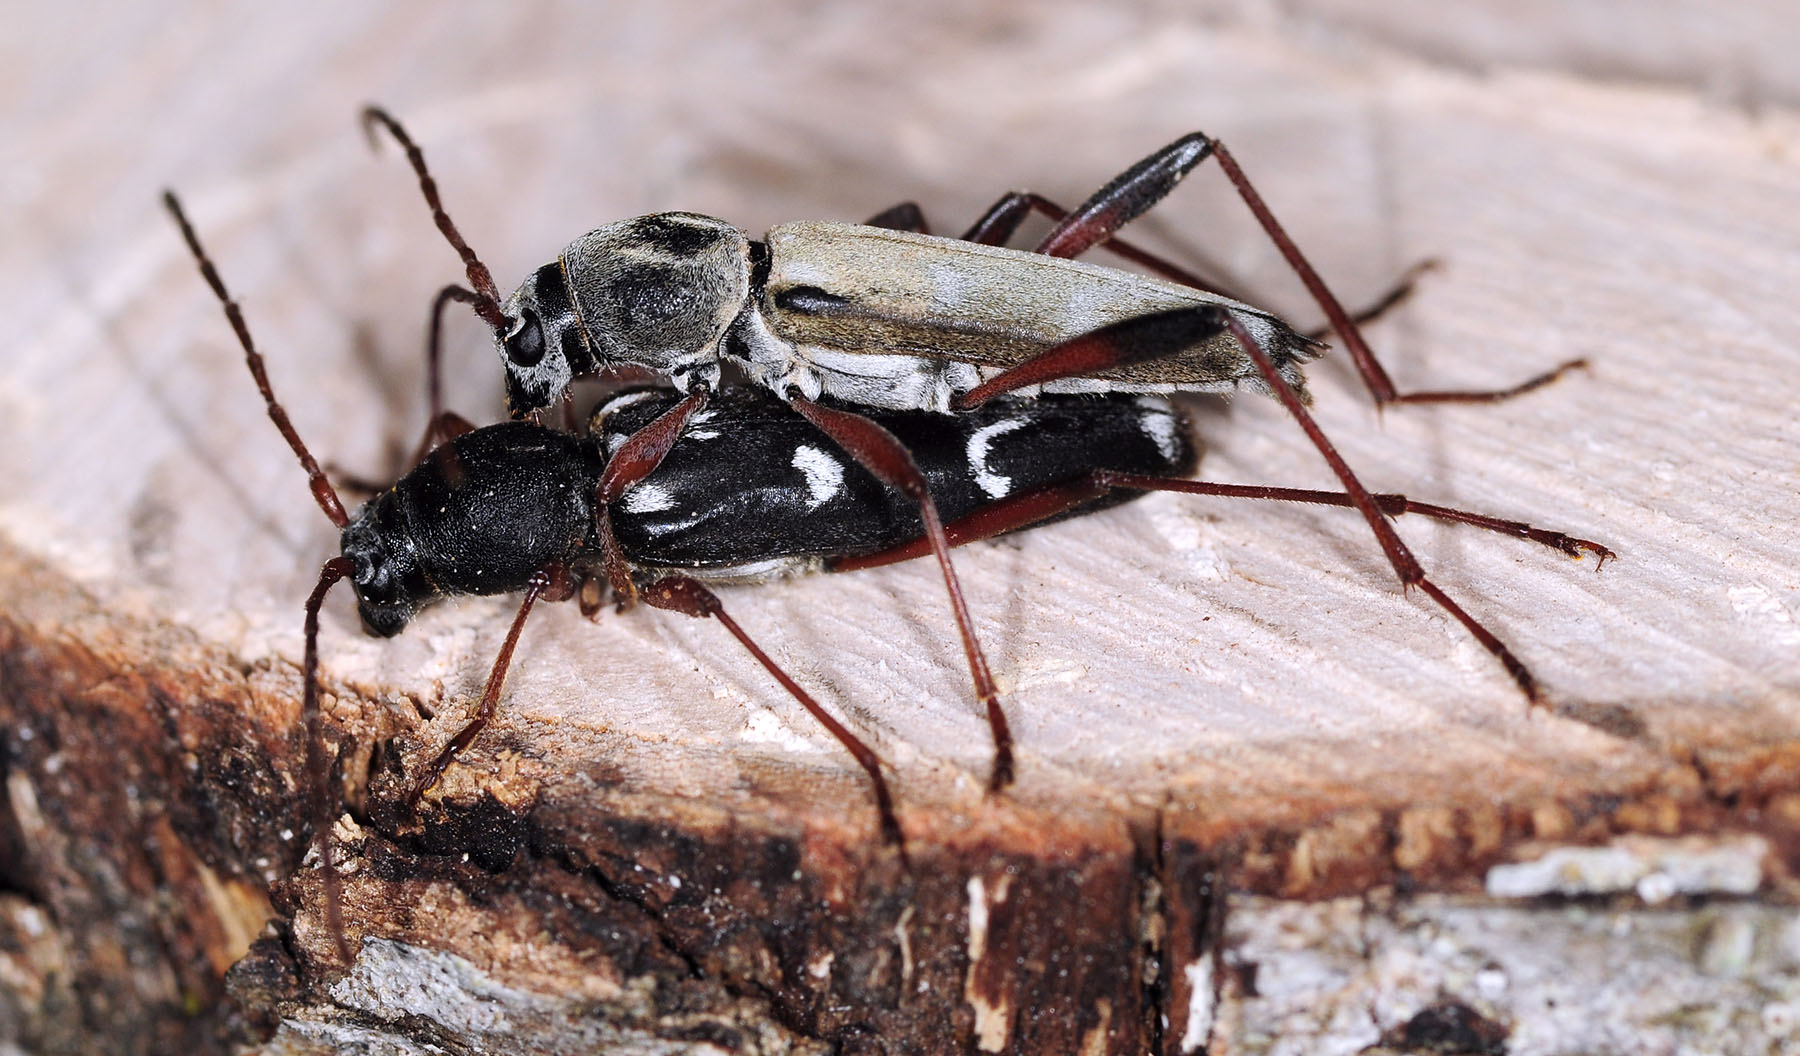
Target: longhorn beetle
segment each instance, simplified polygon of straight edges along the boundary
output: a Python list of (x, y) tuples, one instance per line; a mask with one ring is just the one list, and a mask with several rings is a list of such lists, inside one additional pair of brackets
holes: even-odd
[[(536, 601), (576, 598), (590, 615), (600, 608), (602, 586), (690, 616), (716, 618), (852, 755), (871, 781), (883, 837), (905, 855), (903, 837), (877, 755), (803, 690), (729, 615), (703, 580), (755, 582), (798, 571), (863, 569), (929, 553), (917, 507), (878, 477), (826, 449), (813, 421), (759, 388), (727, 387), (674, 438), (657, 439), (654, 432), (687, 397), (661, 389), (617, 393), (593, 412), (584, 437), (516, 421), (478, 428), (440, 411), (430, 431), (446, 438), (401, 479), (350, 515), (276, 399), (247, 324), (171, 191), (164, 202), (238, 339), (269, 416), (307, 474), (314, 500), (340, 530), (340, 556), (327, 560), (304, 608), (303, 702), (307, 762), (327, 897), (326, 920), (342, 959), (350, 960), (328, 832), (333, 809), (319, 706), (317, 642), (320, 610), (331, 587), (348, 577), (366, 630), (381, 637), (400, 633), (420, 607), (446, 594), (524, 593), (474, 713), (418, 775), (408, 797), (414, 805), (492, 719), (523, 625)], [(958, 545), (1114, 504), (1152, 490), (1352, 506), (1352, 495), (1314, 490), (1225, 485), (1185, 479), (1197, 462), (1182, 415), (1162, 397), (1112, 394), (995, 401), (953, 416), (891, 410), (876, 418), (911, 454), (939, 507), (947, 513), (946, 541)], [(1371, 498), (1385, 514), (1417, 513), (1525, 538), (1573, 555), (1612, 556), (1599, 544), (1512, 522), (1382, 494)], [(665, 447), (655, 466), (627, 488), (612, 485), (619, 466), (631, 470), (656, 444)], [(996, 757), (1011, 758), (1004, 717), (996, 728)]]
[[(369, 106), (362, 117), (371, 141), (382, 127), (403, 147), (436, 224), (463, 261), (472, 290), (449, 286), (436, 302), (465, 301), (494, 329), (514, 415), (536, 411), (560, 397), (574, 377), (618, 367), (648, 368), (690, 395), (645, 430), (671, 442), (710, 396), (727, 362), (793, 406), (861, 464), (917, 503), (927, 539), (942, 571), (975, 689), (999, 741), (1005, 719), (950, 559), (939, 512), (906, 450), (864, 412), (880, 409), (964, 411), (1003, 393), (1215, 391), (1246, 383), (1274, 395), (1301, 425), (1375, 535), (1403, 588), (1417, 587), (1459, 622), (1502, 664), (1533, 706), (1543, 702), (1537, 679), (1500, 639), (1435, 584), (1307, 411), (1301, 366), (1323, 348), (1270, 313), (1236, 301), (1187, 271), (1114, 237), (1123, 226), (1159, 202), (1199, 163), (1212, 156), (1328, 318), (1378, 403), (1496, 401), (1535, 389), (1586, 363), (1577, 359), (1504, 391), (1398, 393), (1355, 324), (1275, 218), (1224, 145), (1196, 131), (1125, 169), (1072, 212), (1030, 191), (1004, 194), (960, 240), (932, 237), (916, 204), (897, 205), (865, 225), (813, 222), (781, 224), (756, 241), (725, 221), (690, 213), (659, 213), (605, 225), (578, 238), (503, 301), (492, 277), (449, 218), (418, 146), (391, 114)], [(1069, 260), (1102, 243), (1160, 275), (1160, 279)], [(1033, 210), (1056, 222), (1031, 253), (1001, 247)], [(1010, 758), (1000, 754), (989, 782), (997, 790), (1011, 779)], [(653, 456), (618, 480), (627, 485), (656, 465)], [(821, 397), (853, 404), (828, 408)]]

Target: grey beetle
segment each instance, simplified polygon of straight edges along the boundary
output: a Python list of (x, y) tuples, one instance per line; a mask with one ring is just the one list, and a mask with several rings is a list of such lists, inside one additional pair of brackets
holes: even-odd
[[(790, 404), (873, 474), (915, 501), (947, 585), (978, 696), (999, 731), (998, 697), (949, 560), (947, 536), (916, 466), (902, 444), (862, 411), (963, 411), (1001, 394), (1220, 391), (1247, 383), (1277, 398), (1301, 425), (1373, 532), (1403, 586), (1420, 588), (1493, 654), (1533, 704), (1543, 699), (1536, 679), (1504, 643), (1434, 584), (1308, 412), (1301, 367), (1324, 349), (1316, 340), (1179, 267), (1116, 238), (1119, 229), (1160, 201), (1198, 164), (1212, 156), (1324, 313), (1378, 403), (1499, 401), (1543, 386), (1585, 362), (1574, 360), (1503, 391), (1399, 393), (1356, 325), (1269, 210), (1223, 143), (1194, 132), (1135, 163), (1071, 211), (1029, 191), (1004, 194), (961, 239), (934, 237), (911, 202), (896, 206), (863, 225), (811, 221), (778, 225), (759, 241), (720, 219), (675, 211), (605, 225), (577, 239), (502, 302), (493, 280), (446, 214), (418, 147), (388, 113), (370, 106), (363, 114), (369, 134), (383, 126), (404, 148), (438, 227), (462, 258), (473, 290), (450, 286), (437, 299), (469, 302), (494, 331), (507, 373), (508, 402), (516, 416), (536, 412), (563, 396), (578, 376), (626, 368), (652, 371), (689, 395), (627, 442), (603, 486), (601, 508), (652, 471), (719, 384), (726, 363)], [(1002, 246), (1032, 211), (1048, 215), (1055, 225), (1030, 253)], [(1071, 259), (1102, 244), (1162, 277), (1102, 267)], [(1011, 780), (1009, 760), (997, 763), (991, 788)], [(438, 357), (434, 312), (433, 376)]]
[[(475, 291), (459, 291), (493, 327), (506, 374), (509, 406), (518, 415), (549, 406), (576, 378), (619, 367), (648, 368), (685, 392), (698, 382), (715, 388), (727, 361), (776, 394), (832, 398), (872, 409), (953, 411), (964, 394), (1081, 337), (1143, 317), (1189, 313), (1196, 317), (1173, 347), (1145, 347), (1139, 333), (1110, 362), (1046, 381), (1005, 386), (1018, 393), (1222, 391), (1248, 381), (1264, 388), (1255, 365), (1220, 320), (1223, 310), (1240, 320), (1294, 388), (1304, 385), (1299, 366), (1323, 349), (1276, 316), (1210, 289), (1181, 269), (1125, 246), (1174, 281), (1071, 260), (1156, 203), (1217, 146), (1201, 134), (1185, 136), (1117, 177), (1072, 215), (1035, 195), (1016, 193), (1003, 197), (963, 239), (927, 234), (915, 206), (899, 207), (864, 225), (807, 221), (778, 225), (759, 241), (723, 220), (688, 212), (661, 212), (606, 224), (577, 238), (502, 301), (492, 281), (439, 205), (420, 152), (394, 118), (372, 107), (364, 120), (390, 130), (415, 165), (439, 226), (462, 255)], [(1063, 221), (1034, 253), (1000, 246), (1034, 207)]]

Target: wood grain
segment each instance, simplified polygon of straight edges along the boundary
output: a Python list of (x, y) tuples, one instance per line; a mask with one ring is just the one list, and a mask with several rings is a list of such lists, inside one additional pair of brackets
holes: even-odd
[[(1291, 899), (1364, 892), (1397, 881), (1467, 893), (1530, 840), (1602, 841), (1617, 832), (1757, 831), (1791, 864), (1785, 814), (1800, 715), (1800, 546), (1796, 539), (1800, 127), (1779, 90), (1743, 109), (1670, 72), (1659, 85), (1600, 82), (1584, 70), (1443, 64), (1324, 15), (1183, 17), (1070, 4), (1046, 13), (835, 14), (778, 4), (751, 20), (702, 4), (671, 15), (325, 5), (306, 21), (192, 6), (181, 19), (123, 14), (93, 26), (43, 14), (11, 44), (1, 283), (14, 322), (0, 379), (0, 589), (14, 701), (70, 701), (41, 657), (99, 656), (81, 677), (100, 687), (132, 670), (173, 688), (196, 656), (212, 673), (160, 698), (114, 703), (144, 724), (91, 734), (90, 751), (154, 755), (194, 729), (190, 701), (258, 693), (262, 708), (234, 736), (267, 746), (268, 815), (228, 839), (177, 807), (220, 771), (152, 768), (182, 840), (235, 892), (211, 919), (239, 922), (263, 878), (285, 873), (278, 830), (306, 825), (290, 800), (301, 601), (335, 540), (255, 399), (233, 342), (155, 201), (177, 186), (246, 311), (297, 426), (323, 459), (365, 475), (392, 470), (424, 420), (419, 345), (431, 292), (460, 275), (394, 152), (369, 153), (353, 117), (376, 99), (410, 122), (463, 229), (506, 286), (597, 222), (667, 207), (719, 214), (755, 233), (793, 218), (857, 219), (909, 197), (953, 230), (1011, 186), (1074, 202), (1145, 151), (1196, 127), (1225, 139), (1315, 263), (1353, 304), (1425, 256), (1445, 262), (1372, 338), (1403, 387), (1496, 386), (1583, 355), (1594, 370), (1503, 407), (1372, 409), (1340, 355), (1310, 371), (1320, 421), (1370, 488), (1522, 519), (1603, 541), (1621, 555), (1602, 572), (1527, 544), (1402, 520), (1399, 528), (1437, 579), (1532, 665), (1552, 703), (1531, 713), (1497, 664), (1422, 596), (1402, 596), (1365, 527), (1343, 512), (1166, 496), (958, 553), (959, 566), (1019, 744), (1020, 784), (1001, 802), (980, 795), (990, 751), (935, 572), (922, 564), (726, 592), (733, 615), (892, 763), (902, 822), (935, 880), (898, 893), (855, 767), (718, 627), (642, 610), (590, 623), (552, 606), (527, 629), (496, 727), (447, 778), (435, 836), (382, 820), (396, 754), (414, 766), (476, 697), (513, 608), (500, 598), (439, 606), (391, 643), (363, 637), (347, 596), (327, 606), (323, 644), (332, 719), (347, 744), (392, 738), (347, 847), (360, 934), (461, 954), (528, 991), (559, 975), (528, 938), (457, 940), (454, 906), (397, 919), (394, 873), (426, 849), (508, 847), (522, 857), (406, 878), (409, 908), (471, 899), (487, 922), (525, 929), (546, 890), (566, 891), (684, 954), (718, 1023), (754, 996), (778, 1008), (767, 1051), (926, 1023), (1029, 1052), (1028, 1006), (1059, 1039), (1133, 1052), (1172, 1006), (1171, 1047), (1184, 1035), (1190, 982), (1116, 974), (1138, 958), (1144, 876), (1163, 876), (1167, 920), (1190, 919), (1185, 965), (1216, 935), (1214, 883)], [(1305, 326), (1318, 317), (1216, 172), (1203, 171), (1133, 230), (1178, 259), (1217, 266)], [(1206, 480), (1330, 487), (1329, 472), (1272, 400), (1194, 402)], [(1049, 943), (1072, 898), (1093, 909), (1096, 933), (1070, 945), (1121, 959), (1065, 985), (1041, 969), (987, 980), (968, 951), (972, 880), (990, 897), (1005, 874), (1020, 921), (1011, 941)], [(761, 876), (784, 853), (835, 925), (802, 914), (757, 953), (707, 932), (706, 911), (749, 924), (781, 908), (744, 893), (695, 904), (630, 877), (662, 853), (665, 879), (690, 866)], [(898, 1011), (831, 1011), (858, 990), (817, 959), (833, 945), (890, 958), (905, 906), (941, 930), (910, 954), (939, 997)], [(308, 872), (277, 894), (277, 909), (299, 913), (288, 1030), (373, 1029), (378, 1013), (321, 1014), (332, 977)], [(499, 375), (479, 322), (451, 326), (450, 401), (479, 421), (499, 416)], [(76, 737), (69, 717), (17, 716), (8, 772), (45, 800), (52, 748), (19, 740), (34, 721)], [(220, 966), (255, 928), (235, 923), (182, 955)], [(175, 1007), (219, 978), (197, 968), (137, 1007)], [(1761, 31), (1752, 5), (1734, 22), (1750, 55)], [(60, 688), (30, 697), (16, 688), (27, 668)], [(667, 1009), (637, 1011), (639, 1028), (664, 1038)], [(119, 836), (137, 856), (149, 831), (141, 817)]]

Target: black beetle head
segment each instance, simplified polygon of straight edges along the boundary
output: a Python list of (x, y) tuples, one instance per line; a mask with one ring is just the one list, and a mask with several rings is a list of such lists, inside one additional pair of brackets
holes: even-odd
[(437, 591), (419, 569), (410, 539), (397, 526), (383, 495), (365, 505), (343, 530), (340, 539), (341, 552), (355, 564), (350, 578), (365, 631), (376, 636), (391, 637), (401, 632), (422, 605), (436, 597)]

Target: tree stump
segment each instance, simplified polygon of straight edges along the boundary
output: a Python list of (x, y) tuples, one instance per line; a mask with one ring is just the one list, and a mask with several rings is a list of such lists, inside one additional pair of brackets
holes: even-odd
[[(1800, 235), (1792, 87), (1756, 65), (1788, 23), (1776, 5), (1739, 12), (1742, 64), (1725, 99), (1665, 63), (1660, 86), (1595, 82), (1584, 67), (1493, 69), (1477, 38), (1421, 40), (1311, 3), (1280, 17), (1222, 9), (1206, 21), (1069, 4), (1048, 13), (829, 14), (797, 3), (648, 14), (512, 11), (479, 25), (402, 3), (186, 29), (160, 19), (20, 27), (39, 47), (8, 66), (46, 104), (20, 119), (6, 193), (20, 220), (0, 259), (15, 326), (0, 390), (0, 689), (7, 810), (0, 813), (0, 1040), (29, 1052), (1557, 1052), (1779, 1046), (1800, 1035), (1800, 926), (1791, 910), (1800, 833), (1800, 586), (1795, 570)], [(395, 151), (368, 152), (354, 117), (372, 99), (409, 121), (463, 230), (506, 287), (597, 222), (673, 207), (723, 216), (753, 232), (792, 218), (859, 219), (908, 198), (953, 232), (1015, 185), (1073, 203), (1146, 151), (1197, 127), (1225, 139), (1315, 265), (1355, 304), (1425, 257), (1444, 262), (1371, 337), (1404, 388), (1496, 387), (1581, 355), (1593, 370), (1500, 407), (1405, 407), (1377, 416), (1341, 355), (1310, 371), (1319, 420), (1369, 486), (1599, 538), (1621, 555), (1604, 569), (1468, 529), (1398, 522), (1434, 578), (1512, 646), (1545, 684), (1549, 706), (1531, 710), (1484, 650), (1424, 598), (1403, 596), (1363, 524), (1345, 512), (1166, 495), (957, 552), (1021, 753), (1017, 787), (983, 795), (990, 750), (935, 571), (923, 563), (721, 592), (735, 617), (890, 764), (910, 862), (879, 842), (868, 785), (849, 759), (716, 625), (640, 610), (586, 622), (564, 605), (533, 615), (493, 726), (410, 818), (400, 792), (476, 701), (515, 604), (496, 598), (439, 605), (392, 642), (363, 637), (346, 591), (324, 611), (325, 710), (347, 808), (331, 830), (355, 960), (342, 963), (325, 928), (299, 717), (300, 603), (335, 545), (155, 195), (177, 186), (267, 355), (275, 387), (320, 459), (368, 477), (394, 471), (424, 419), (418, 346), (431, 293), (460, 275)], [(1218, 174), (1205, 167), (1132, 231), (1163, 252), (1225, 273), (1307, 326), (1318, 316)], [(1330, 474), (1277, 404), (1250, 394), (1190, 402), (1204, 479), (1332, 488)], [(499, 417), (499, 374), (478, 321), (451, 323), (450, 403), (479, 421)], [(1674, 9), (1632, 25), (1680, 41), (1688, 16)], [(1635, 71), (1636, 36), (1591, 67)]]

